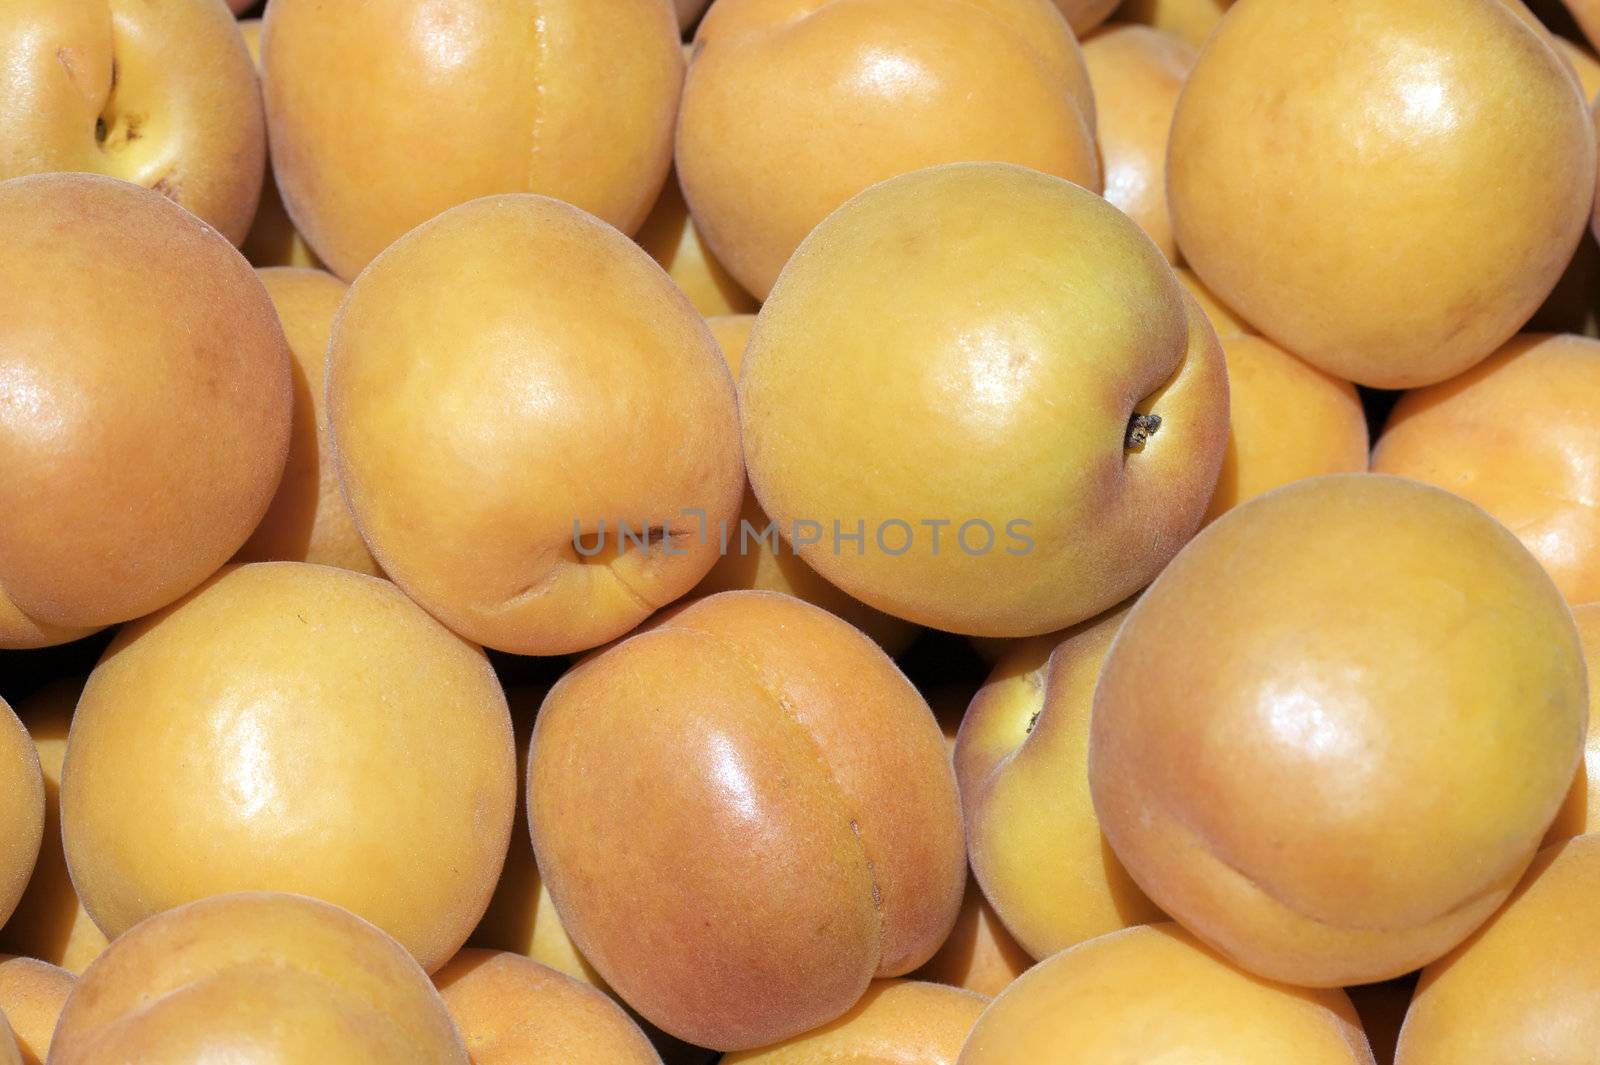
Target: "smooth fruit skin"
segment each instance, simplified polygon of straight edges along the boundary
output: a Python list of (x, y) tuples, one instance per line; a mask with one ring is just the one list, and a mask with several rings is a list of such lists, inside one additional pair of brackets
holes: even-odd
[(0, 529), (0, 648), (62, 641), (158, 609), (201, 583), (237, 549), (263, 514), (284, 463), (292, 405), (288, 349), (266, 293), (242, 257), (213, 230), (160, 195), (106, 177), (53, 173), (0, 183), (0, 286), (11, 308), (0, 327)]
[(737, 283), (711, 252), (695, 226), (675, 175), (670, 174), (654, 207), (635, 235), (638, 242), (667, 272), (699, 312), (707, 317), (753, 313), (758, 308), (758, 302)]
[(907, 1062), (917, 1065), (956, 1065), (962, 1046), (989, 1001), (986, 996), (956, 988), (913, 980), (874, 980), (858, 1003), (846, 1014), (830, 1024), (771, 1046), (724, 1055), (720, 1065), (827, 1065)]
[(1232, 4), (1234, 0), (1125, 0), (1116, 10), (1116, 20), (1147, 25), (1179, 36), (1197, 48), (1202, 47), (1213, 30)]
[(1033, 964), (1034, 960), (1017, 942), (983, 894), (975, 878), (969, 875), (955, 924), (936, 954), (912, 974), (912, 978), (966, 989), (988, 997), (996, 995)]
[[(735, 514), (742, 487), (734, 384), (707, 326), (658, 265), (621, 233), (570, 205), (540, 196), (488, 197), (453, 210), (418, 228), (384, 253), (352, 287), (334, 329), (328, 364), (329, 414), (340, 481), (368, 548), (386, 573), (445, 624), (476, 642), (520, 654), (554, 655), (591, 648), (626, 633), (656, 609), (686, 593), (713, 565), (719, 548), (708, 530)], [(637, 535), (622, 539), (622, 521)]]
[(1395, 1065), (1499, 1065), (1511, 1062), (1537, 1062), (1541, 1065), (1588, 1065), (1600, 1043), (1600, 972), (1595, 963), (1600, 950), (1600, 922), (1592, 902), (1600, 891), (1600, 835), (1575, 838), (1542, 852), (1515, 895), (1483, 929), (1450, 955), (1425, 969), (1401, 1033)]
[(699, 232), (733, 276), (758, 299), (764, 298), (801, 240), (834, 209), (873, 184), (920, 168), (969, 160), (997, 160), (1026, 165), (1101, 190), (1092, 90), (1071, 29), (1048, 0), (718, 0), (697, 30), (677, 128), (676, 170)]
[(265, 165), (266, 137), (259, 86), (236, 21), (217, 0), (171, 0), (157, 4), (95, 0), (61, 3), (50, 0), (0, 0), (0, 125), (0, 180), (31, 174), (65, 171), (98, 173), (157, 190), (202, 218), (235, 245), (243, 239), (255, 213)]
[(1179, 265), (1172, 272), (1200, 307), (1220, 338), (1225, 338), (1234, 333), (1258, 335), (1257, 331), (1233, 310), (1222, 303), (1193, 272)]
[(1595, 142), (1574, 77), (1546, 38), (1497, 0), (1239, 0), (1209, 40), (1185, 87), (1173, 123), (1168, 164), (1169, 201), (1179, 246), (1194, 271), (1228, 304), (1284, 348), (1337, 376), (1374, 387), (1407, 388), (1439, 382), (1466, 370), (1505, 342), (1539, 306), (1562, 273), (1583, 231), (1595, 190)]
[(940, 730), (920, 696), (872, 641), (824, 610), (772, 592), (727, 592), (695, 603), (575, 667), (553, 688), (536, 721), (529, 767), (529, 812), (535, 853), (563, 923), (582, 952), (620, 996), (652, 1023), (695, 1044), (728, 1050), (765, 1046), (832, 1021), (856, 1003), (872, 977), (902, 975), (928, 960), (948, 933), (960, 902), (966, 863), (955, 782)]
[(1516, 885), (1569, 788), (1581, 754), (1588, 706), (1583, 660), (1571, 615), (1547, 575), (1508, 531), (1468, 501), (1414, 481), (1373, 474), (1340, 474), (1304, 480), (1258, 497), (1226, 514), (1195, 538), (1133, 607), (1108, 656), (1095, 696), (1088, 763), (1095, 806), (1107, 837), (1134, 879), (1161, 908), (1252, 973), (1307, 987), (1374, 982), (1403, 974), (1444, 954), (1484, 921)]
[(969, 707), (957, 739), (956, 761), (974, 875), (1010, 932), (1035, 959), (1042, 959), (1086, 940), (1133, 925), (1161, 920), (1163, 915), (1137, 887), (1107, 844), (1093, 807), (1087, 774), (1090, 710), (1102, 663), (1128, 611), (1126, 604), (1062, 633), (1021, 642), (1005, 654)]
[(1211, 952), (1180, 927), (1171, 923), (1123, 930), (1083, 943), (1041, 962), (998, 996), (978, 1022), (960, 1058), (960, 1065), (1076, 1065), (1091, 1062), (1199, 1062), (1235, 1065), (1372, 1065), (1373, 1060), (1348, 997), (1340, 990), (1313, 991), (1269, 983), (1246, 974)]
[(56, 682), (33, 693), (15, 708), (36, 749), (42, 772), (45, 816), (40, 851), (27, 887), (11, 916), (0, 929), (0, 950), (50, 963), (75, 974), (80, 973), (107, 946), (107, 939), (82, 906), (69, 875), (62, 843), (59, 791), (70, 721), (83, 687), (83, 677)]
[[(739, 379), (747, 469), (758, 500), (785, 533), (817, 522), (819, 542), (795, 546), (821, 576), (875, 608), (929, 626), (970, 635), (1023, 636), (1061, 629), (1110, 607), (1145, 585), (1194, 532), (1216, 482), (1227, 433), (1227, 383), (1217, 338), (1147, 236), (1105, 200), (1058, 178), (1007, 164), (952, 164), (894, 178), (854, 198), (807, 237), (757, 318)], [(1143, 446), (1129, 447), (1130, 419), (1138, 412), (1162, 419)], [(864, 531), (859, 548), (834, 534)]]
[(262, 48), (266, 107), (278, 187), (295, 226), (334, 273), (351, 280), (380, 251), (417, 225), (457, 205), (492, 194), (531, 192), (566, 200), (631, 234), (647, 215), (670, 168), (674, 117), (684, 74), (675, 14), (666, 0), (469, 0), (442, 6), (429, 0), (398, 0), (380, 5), (329, 0), (273, 0), (264, 17)]
[(461, 1035), (474, 1065), (660, 1065), (661, 1060), (641, 1029), (605, 993), (516, 953), (466, 949), (432, 977)]
[[(719, 556), (712, 568), (685, 598), (693, 599), (724, 591), (754, 589), (788, 594), (830, 611), (871, 637), (892, 657), (904, 652), (922, 630), (914, 624), (867, 606), (821, 577), (774, 528), (775, 542), (765, 531), (774, 525), (747, 484), (738, 515), (727, 523), (727, 549), (722, 549), (719, 529)], [(754, 315), (708, 317), (707, 322), (736, 380), (745, 348), (756, 320)]]
[(23, 725), (9, 705), (0, 698), (0, 924), (9, 918), (25, 891), (40, 850), (45, 816), (45, 790), (37, 753)]
[(1185, 80), (1198, 55), (1194, 46), (1177, 36), (1138, 25), (1110, 25), (1099, 30), (1083, 43), (1082, 50), (1094, 91), (1097, 110), (1097, 139), (1104, 169), (1104, 197), (1140, 225), (1172, 263), (1179, 260), (1167, 203), (1166, 154), (1172, 115)]
[(289, 453), (277, 491), (261, 523), (235, 556), (236, 561), (303, 561), (382, 576), (367, 549), (341, 492), (329, 437), (325, 382), (325, 364), (335, 317), (349, 286), (324, 270), (278, 267), (258, 271), (285, 332), (294, 362), (294, 410)]
[(151, 917), (117, 940), (82, 976), (66, 1004), (54, 1036), (49, 1065), (137, 1065), (148, 1062), (256, 1061), (285, 1065), (394, 1065), (468, 1065), (469, 1058), (436, 991), (410, 954), (382, 931), (335, 905), (302, 896), (262, 891), (209, 897)]
[(1373, 452), (1372, 469), (1432, 483), (1477, 503), (1511, 530), (1545, 567), (1570, 604), (1600, 600), (1600, 516), (1592, 502), (1600, 492), (1600, 341), (1569, 335), (1521, 335), (1466, 373), (1446, 383), (1406, 393), (1395, 406)]
[(1600, 699), (1600, 602), (1573, 606), (1572, 612), (1580, 640), (1588, 675), (1591, 679), (1588, 727), (1585, 739), (1583, 760), (1561, 809), (1547, 831), (1545, 842), (1551, 844), (1567, 838), (1600, 831), (1600, 708), (1596, 704)]
[(243, 890), (288, 890), (345, 906), (395, 936), (431, 972), (455, 954), (484, 912), (506, 853), (516, 791), (513, 735), (503, 694), (483, 652), (445, 630), (386, 581), (333, 568), (296, 563), (264, 563), (229, 569), (184, 602), (123, 629), (89, 678), (72, 724), (61, 787), (62, 822), (68, 866), (86, 909), (113, 939), (152, 914), (210, 895)]
[[(321, 269), (323, 265), (290, 220), (278, 189), (270, 161), (270, 144), (260, 199), (248, 233), (240, 246), (241, 251), (252, 264), (258, 267), (286, 266)], [(239, 27), (259, 76), (261, 23), (260, 18), (240, 19)]]
[(1093, 30), (1106, 20), (1118, 6), (1119, 0), (1055, 0), (1056, 5), (1067, 19), (1075, 35), (1081, 38)]
[[(534, 859), (526, 810), (526, 780), (521, 780), (508, 853), (493, 895), (483, 917), (467, 942), (469, 947), (518, 953), (575, 979), (605, 990), (605, 983), (582, 956), (563, 927)], [(528, 748), (536, 712), (549, 690), (543, 687), (518, 687), (506, 691), (515, 737), (519, 775), (528, 763)]]
[(66, 1000), (75, 985), (75, 977), (64, 969), (32, 958), (0, 955), (0, 1014), (9, 1024), (21, 1056), (22, 1065), (43, 1065), (49, 1052), (53, 1033)]
[(1240, 503), (1284, 484), (1320, 474), (1361, 472), (1368, 468), (1369, 436), (1363, 405), (1354, 386), (1302, 361), (1263, 337), (1235, 334), (1221, 339), (1229, 377), (1230, 423), (1228, 444), (1217, 486), (1206, 515), (1207, 523)]

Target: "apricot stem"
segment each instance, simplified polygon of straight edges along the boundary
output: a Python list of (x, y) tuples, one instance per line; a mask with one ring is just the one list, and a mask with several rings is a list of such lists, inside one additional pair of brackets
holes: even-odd
[(1160, 427), (1162, 420), (1159, 415), (1135, 413), (1129, 421), (1125, 437), (1125, 448), (1131, 450), (1141, 449), (1150, 436), (1154, 434)]

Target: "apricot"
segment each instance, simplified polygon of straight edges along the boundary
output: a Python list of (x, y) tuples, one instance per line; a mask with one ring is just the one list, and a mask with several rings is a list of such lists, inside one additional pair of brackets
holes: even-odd
[(113, 940), (147, 916), (207, 895), (244, 890), (285, 890), (312, 895), (348, 908), (393, 935), (431, 972), (455, 954), (484, 912), (505, 856), (517, 791), (513, 737), (503, 693), (482, 651), (451, 634), (384, 580), (333, 568), (299, 563), (263, 563), (232, 568), (177, 605), (123, 628), (87, 681), (69, 737), (61, 788), (62, 825), (67, 863), (86, 910)]
[(379, 252), (416, 226), (456, 205), (494, 194), (533, 192), (568, 201), (631, 234), (647, 216), (671, 164), (673, 126), (684, 70), (674, 12), (661, 0), (542, 0), (536, 5), (470, 0), (442, 7), (428, 0), (329, 6), (319, 0), (273, 0), (264, 17), (262, 46), (265, 98), (276, 179), (290, 218), (331, 271), (350, 280)]
[[(470, 947), (518, 953), (577, 980), (604, 989), (604, 982), (578, 951), (563, 927), (534, 859), (526, 810), (526, 781), (519, 790), (507, 855), (498, 881), (486, 911), (467, 942)], [(531, 733), (536, 713), (548, 690), (544, 687), (509, 689), (507, 694), (516, 746), (518, 767), (526, 767)]]
[(1128, 610), (1124, 605), (1061, 634), (1021, 642), (1003, 656), (969, 708), (957, 740), (956, 761), (974, 875), (1007, 928), (1031, 956), (1039, 960), (1078, 943), (1132, 925), (1161, 919), (1160, 911), (1139, 890), (1105, 842), (1090, 796), (1087, 755), (1091, 705), (1101, 666)]
[(1595, 195), (1595, 141), (1575, 79), (1548, 41), (1498, 0), (1359, 0), (1333, 5), (1314, 0), (1240, 4), (1219, 24), (1190, 76), (1173, 121), (1167, 173), (1172, 220), (1183, 256), (1212, 290), (1280, 346), (1336, 376), (1376, 387), (1409, 389), (1458, 375), (1503, 344), (1548, 296), (1577, 245)]
[(1116, 20), (1146, 25), (1179, 36), (1197, 48), (1203, 46), (1209, 35), (1231, 6), (1234, 0), (1125, 0), (1116, 10)]
[(327, 902), (290, 894), (252, 892), (208, 897), (162, 913), (134, 926), (90, 966), (67, 1001), (52, 1043), (49, 1065), (106, 1065), (113, 1062), (271, 1061), (280, 1065), (320, 1065), (331, 1062), (405, 1062), (417, 1065), (468, 1065), (469, 1058), (437, 992), (405, 949), (374, 926)]
[(235, 557), (239, 561), (304, 561), (348, 569), (377, 576), (382, 575), (363, 542), (340, 489), (330, 443), (325, 392), (325, 364), (334, 319), (349, 286), (322, 270), (280, 267), (260, 270), (259, 275), (273, 302), (293, 356), (295, 402), (288, 457), (277, 491), (260, 524)]
[(0, 328), (0, 477), (0, 648), (58, 643), (165, 606), (209, 577), (242, 544), (265, 511), (285, 461), (292, 404), (288, 349), (266, 292), (238, 252), (203, 222), (158, 194), (109, 178), (79, 174), (49, 174), (0, 183), (0, 285), (9, 306)]
[(1595, 705), (1600, 699), (1600, 603), (1577, 605), (1572, 610), (1590, 682), (1588, 729), (1585, 740), (1583, 760), (1561, 809), (1547, 831), (1545, 842), (1550, 843), (1600, 830), (1600, 709)]
[[(0, 956), (0, 1015), (8, 1022), (23, 1065), (43, 1065), (50, 1049), (53, 1033), (64, 1005), (75, 984), (74, 976), (62, 968), (32, 958)], [(5, 1039), (0, 1035), (0, 1048)]]
[(1395, 406), (1373, 452), (1372, 469), (1432, 483), (1477, 503), (1511, 530), (1545, 567), (1570, 604), (1600, 600), (1600, 514), (1593, 505), (1600, 486), (1600, 341), (1576, 336), (1524, 335), (1514, 338), (1491, 357), (1452, 381), (1406, 393)]
[(679, 115), (676, 154), (677, 172), (697, 229), (734, 278), (758, 299), (764, 299), (800, 241), (832, 211), (875, 183), (921, 168), (972, 159), (1020, 163), (1076, 182), (1098, 193), (1101, 187), (1092, 89), (1071, 29), (1050, 0), (718, 0), (698, 27)]
[(642, 1031), (615, 1002), (598, 990), (519, 954), (465, 949), (433, 977), (474, 1065), (659, 1065), (661, 1060)]
[(1122, 930), (1072, 947), (1038, 964), (998, 997), (979, 1020), (960, 1058), (960, 1065), (1050, 1065), (1083, 1062), (1226, 1062), (1230, 1065), (1372, 1065), (1373, 1060), (1348, 997), (1340, 990), (1306, 990), (1260, 980), (1241, 971), (1213, 953), (1177, 925), (1171, 923)]
[(1106, 20), (1118, 6), (1120, 0), (1055, 0), (1056, 5), (1067, 19), (1072, 30), (1076, 36), (1081, 37), (1093, 30)]
[(1264, 338), (1234, 333), (1221, 340), (1229, 377), (1230, 410), (1229, 438), (1221, 473), (1206, 516), (1207, 522), (1242, 502), (1284, 484), (1320, 474), (1359, 472), (1367, 470), (1369, 439), (1364, 407), (1354, 386), (1300, 360)]
[[(912, 623), (866, 606), (823, 578), (805, 562), (765, 512), (747, 484), (738, 515), (727, 523), (727, 546), (723, 549), (719, 530), (719, 556), (714, 566), (686, 597), (691, 599), (730, 590), (758, 589), (791, 595), (826, 609), (863, 631), (894, 657), (907, 649), (921, 630)], [(755, 315), (709, 317), (708, 324), (735, 378), (755, 320)]]
[(0, 924), (11, 916), (26, 888), (40, 849), (44, 822), (45, 792), (38, 756), (20, 720), (4, 700), (0, 698)]
[(1405, 978), (1376, 984), (1357, 985), (1346, 989), (1361, 1021), (1363, 1031), (1367, 1037), (1376, 1065), (1393, 1065), (1400, 1032), (1411, 1001), (1415, 979)]
[(738, 315), (753, 312), (758, 306), (757, 301), (740, 287), (706, 245), (694, 224), (674, 173), (669, 176), (654, 207), (637, 232), (636, 240), (666, 271), (700, 313), (707, 316)]
[(63, 4), (50, 0), (0, 0), (0, 168), (0, 180), (36, 173), (68, 171), (102, 174), (156, 190), (195, 214), (236, 245), (244, 238), (256, 210), (265, 165), (266, 143), (260, 89), (236, 21), (217, 0), (170, 0), (157, 4), (127, 4), (101, 0)]
[(1111, 607), (1147, 583), (1196, 529), (1216, 482), (1227, 434), (1227, 379), (1215, 334), (1148, 237), (1105, 200), (1059, 178), (1005, 164), (952, 164), (894, 178), (854, 198), (807, 237), (762, 309), (745, 355), (739, 383), (747, 468), (757, 498), (805, 560), (826, 579), (874, 608), (930, 626), (970, 635), (1025, 636), (1061, 629)]
[(833, 1021), (855, 1004), (872, 978), (905, 974), (929, 959), (950, 930), (961, 899), (966, 862), (954, 776), (938, 726), (919, 694), (872, 641), (824, 610), (775, 593), (743, 591), (701, 599), (573, 668), (553, 687), (536, 720), (529, 765), (529, 812), (535, 853), (563, 923), (584, 956), (632, 1008), (670, 1034), (723, 1051), (766, 1046)]
[(1172, 231), (1166, 196), (1166, 149), (1173, 112), (1185, 80), (1197, 57), (1195, 47), (1175, 35), (1137, 25), (1112, 25), (1098, 31), (1081, 46), (1097, 105), (1097, 136), (1104, 173), (1104, 197), (1140, 225), (1170, 261), (1178, 261), (1178, 250)]
[(85, 681), (81, 678), (58, 681), (37, 691), (19, 704), (16, 711), (35, 747), (42, 772), (44, 795), (44, 818), (41, 848), (29, 882), (9, 921), (0, 928), (0, 950), (41, 960), (78, 974), (107, 946), (107, 939), (83, 908), (69, 875), (62, 843), (60, 812), (60, 781), (70, 722)]
[(917, 1065), (955, 1065), (965, 1040), (989, 1001), (985, 995), (934, 983), (892, 979), (874, 981), (854, 1007), (832, 1023), (764, 1048), (724, 1055), (721, 1065), (834, 1065), (838, 1063), (913, 1062)]
[(414, 231), (385, 252), (352, 286), (334, 329), (328, 361), (328, 406), (340, 481), (363, 537), (380, 567), (425, 608), (468, 639), (517, 654), (558, 654), (587, 649), (625, 634), (656, 609), (687, 592), (715, 563), (719, 545), (709, 532), (736, 513), (741, 490), (740, 448), (733, 381), (707, 327), (660, 267), (622, 234), (576, 208), (543, 196), (490, 197), (449, 211)]
[[(296, 229), (282, 201), (272, 169), (269, 144), (260, 196), (254, 218), (240, 248), (250, 262), (259, 267), (286, 266), (321, 269), (322, 264)], [(258, 73), (260, 69), (259, 47), (261, 30), (261, 19), (240, 19), (239, 27)]]
[(1516, 893), (1487, 925), (1454, 952), (1424, 970), (1400, 1037), (1395, 1065), (1497, 1065), (1518, 1060), (1544, 1065), (1582, 1065), (1593, 1060), (1600, 1033), (1600, 976), (1593, 961), (1600, 948), (1600, 923), (1592, 903), (1600, 887), (1600, 836), (1587, 835), (1543, 850)]
[(0, 1065), (25, 1065), (24, 1060), (21, 1056), (20, 1045), (8, 1021), (4, 1015), (0, 1013)]
[(1511, 533), (1460, 497), (1413, 481), (1372, 474), (1340, 474), (1298, 481), (1234, 508), (1196, 537), (1134, 605), (1109, 653), (1096, 691), (1089, 746), (1089, 775), (1096, 811), (1115, 852), (1153, 902), (1247, 970), (1307, 987), (1383, 981), (1428, 963), (1459, 943), (1506, 898), (1526, 868), (1570, 786), (1582, 752), (1588, 703), (1583, 660), (1574, 623), (1554, 584)]

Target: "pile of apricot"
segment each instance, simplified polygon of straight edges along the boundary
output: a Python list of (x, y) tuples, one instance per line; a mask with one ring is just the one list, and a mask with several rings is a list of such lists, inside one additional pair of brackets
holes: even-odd
[(0, 1065), (1176, 1065), (1597, 1065), (1600, 1061), (1600, 734), (1588, 675), (1600, 652), (1600, 225), (1596, 220), (1600, 0), (265, 0), (0, 0)]

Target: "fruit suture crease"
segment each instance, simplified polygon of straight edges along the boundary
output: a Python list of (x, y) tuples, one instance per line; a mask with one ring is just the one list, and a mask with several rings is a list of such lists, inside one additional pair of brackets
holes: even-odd
[(818, 1065), (847, 1060), (934, 1064), (1593, 1065), (1600, 1061), (1600, 681), (1600, 243), (1595, 242), (1599, 0), (181, 0), (0, 0), (0, 940), (0, 1064)]

